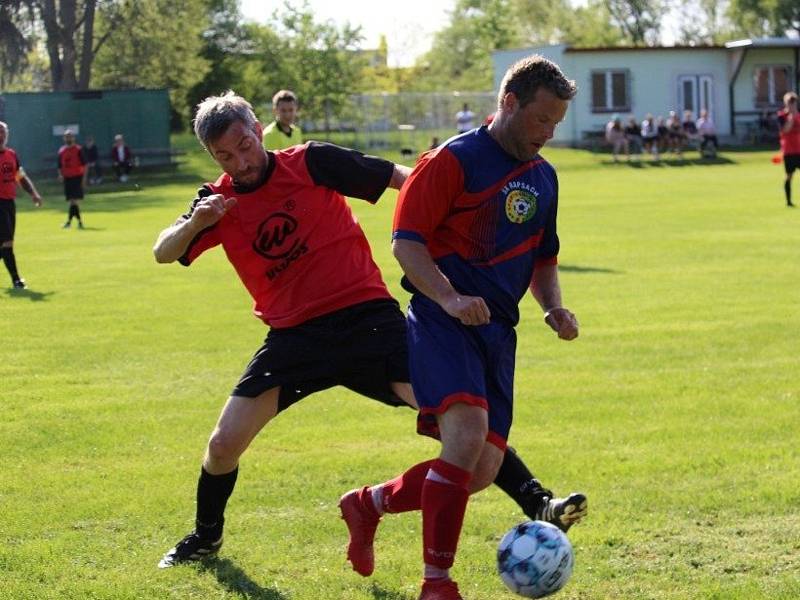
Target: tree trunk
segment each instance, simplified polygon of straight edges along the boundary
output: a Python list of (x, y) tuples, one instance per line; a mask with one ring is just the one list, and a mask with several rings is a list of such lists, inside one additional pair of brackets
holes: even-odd
[(62, 72), (62, 66), (60, 54), (60, 42), (62, 33), (57, 21), (55, 4), (55, 0), (43, 0), (39, 6), (47, 37), (46, 46), (50, 62), (51, 80), (51, 84), (53, 91), (61, 90)]
[(77, 79), (76, 72), (77, 54), (75, 44), (76, 16), (76, 0), (60, 0), (60, 16), (62, 32), (62, 75), (61, 90), (70, 91), (77, 89)]
[(78, 89), (83, 90), (89, 89), (91, 78), (91, 69), (94, 56), (93, 48), (94, 34), (93, 30), (96, 4), (96, 0), (85, 0), (85, 11), (83, 23), (83, 36), (80, 69), (80, 74), (78, 84)]

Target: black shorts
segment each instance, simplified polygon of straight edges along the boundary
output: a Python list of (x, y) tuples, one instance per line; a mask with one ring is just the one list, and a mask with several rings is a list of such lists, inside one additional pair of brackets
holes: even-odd
[(232, 393), (233, 396), (255, 397), (268, 390), (280, 386), (278, 412), (282, 411), (309, 394), (340, 385), (368, 397), (392, 406), (407, 406), (405, 402), (393, 393), (390, 386), (391, 382), (410, 382), (405, 318), (396, 301), (386, 299), (362, 303), (312, 319), (294, 327), (270, 329), (263, 346), (257, 351)]
[(800, 170), (800, 154), (791, 154), (789, 155), (784, 155), (783, 159), (785, 171), (787, 175), (791, 175), (795, 170)]
[(64, 178), (64, 191), (66, 200), (77, 199), (83, 199), (84, 195), (83, 190), (83, 176), (76, 177), (72, 177)]
[(13, 241), (15, 232), (16, 210), (15, 200), (0, 199), (0, 243), (4, 242)]

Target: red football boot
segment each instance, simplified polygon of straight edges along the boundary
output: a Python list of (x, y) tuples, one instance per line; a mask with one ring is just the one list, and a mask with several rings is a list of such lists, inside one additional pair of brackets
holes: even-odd
[(356, 572), (365, 577), (371, 575), (374, 569), (374, 554), (373, 545), (376, 529), (380, 521), (380, 517), (374, 507), (369, 489), (367, 486), (360, 489), (352, 490), (341, 497), (339, 504), (342, 518), (348, 527), (350, 538), (347, 553), (347, 557)]

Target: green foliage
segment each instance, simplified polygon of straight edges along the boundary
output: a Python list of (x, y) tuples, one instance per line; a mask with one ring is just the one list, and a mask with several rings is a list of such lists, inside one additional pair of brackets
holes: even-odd
[[(209, 67), (209, 61), (200, 54), (204, 44), (201, 35), (207, 27), (208, 19), (204, 0), (152, 0), (147, 2), (138, 2), (127, 4), (124, 22), (114, 31), (114, 41), (104, 45), (96, 57), (93, 83), (95, 87), (124, 88), (144, 87), (149, 88), (169, 87), (172, 107), (179, 122), (188, 120), (187, 92), (202, 79)], [(100, 27), (110, 27), (109, 23), (104, 22)]]
[(491, 90), (493, 85), (491, 54), (493, 50), (514, 47), (521, 37), (512, 16), (511, 0), (458, 0), (451, 14), (450, 23), (434, 35), (432, 48), (417, 61), (418, 76), (414, 81), (411, 89), (415, 91), (439, 91), (443, 90), (484, 91)]
[(622, 32), (624, 41), (628, 44), (636, 46), (651, 45), (657, 45), (660, 40), (660, 30), (663, 19), (668, 9), (667, 0), (606, 0), (605, 4), (611, 17), (612, 23)]
[(619, 28), (611, 25), (611, 16), (604, 0), (590, 0), (585, 3), (574, 5), (568, 0), (514, 0), (514, 18), (520, 25), (520, 29), (523, 33), (524, 44), (536, 46), (563, 43), (581, 47), (615, 46), (623, 42), (623, 36)]
[(347, 96), (361, 90), (361, 73), (366, 61), (358, 52), (359, 45), (363, 38), (360, 28), (346, 24), (338, 26), (330, 22), (318, 22), (307, 3), (297, 6), (287, 3), (282, 10), (274, 15), (275, 27), (281, 41), (279, 48), (283, 74), (286, 78), (284, 84), (273, 90), (287, 87), (297, 93), (306, 119), (314, 119), (322, 126), (331, 115), (347, 116), (342, 113)]
[(730, 0), (729, 15), (733, 22), (742, 31), (751, 37), (776, 36), (784, 36), (791, 32), (795, 35), (800, 34), (800, 4), (795, 0)]

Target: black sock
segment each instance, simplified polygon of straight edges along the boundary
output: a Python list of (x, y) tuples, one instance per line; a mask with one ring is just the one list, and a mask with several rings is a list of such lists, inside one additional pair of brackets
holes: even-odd
[(209, 474), (203, 467), (198, 481), (197, 496), (196, 530), (200, 537), (217, 540), (222, 534), (225, 508), (228, 500), (233, 491), (238, 474), (238, 467), (229, 473), (220, 475)]
[(2, 252), (2, 258), (5, 265), (11, 277), (13, 282), (15, 282), (20, 279), (17, 269), (15, 258), (12, 247), (3, 247), (0, 249)]
[(549, 493), (545, 490), (512, 448), (507, 446), (503, 461), (494, 482), (499, 487), (516, 502), (529, 518), (535, 519), (537, 512), (545, 497), (549, 497)]
[(68, 214), (68, 218), (67, 223), (71, 223), (74, 215), (75, 213), (75, 206), (71, 204), (69, 205)]
[(80, 210), (78, 205), (74, 205), (74, 214), (80, 224), (82, 224), (82, 218), (81, 220)]
[(784, 188), (786, 197), (786, 201), (787, 205), (791, 205), (791, 182), (790, 180), (786, 180), (784, 184)]

